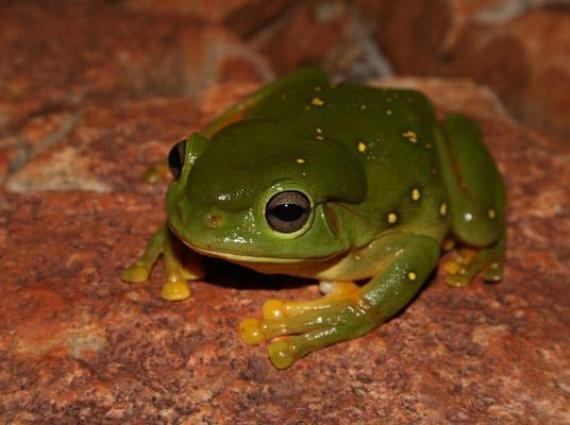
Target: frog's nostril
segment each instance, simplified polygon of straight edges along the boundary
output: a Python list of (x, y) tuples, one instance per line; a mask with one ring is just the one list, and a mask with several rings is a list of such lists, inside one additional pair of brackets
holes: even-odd
[(207, 227), (208, 227), (212, 229), (218, 228), (222, 221), (222, 219), (221, 215), (217, 214), (208, 214), (206, 218)]

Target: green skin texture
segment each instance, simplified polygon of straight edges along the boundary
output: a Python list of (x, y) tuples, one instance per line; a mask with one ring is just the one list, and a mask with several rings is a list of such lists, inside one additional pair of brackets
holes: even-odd
[[(264, 87), (221, 115), (200, 134), (192, 134), (187, 140), (182, 174), (170, 184), (167, 196), (168, 223), (154, 235), (140, 261), (122, 275), (126, 281), (145, 281), (157, 257), (164, 253), (168, 281), (185, 281), (201, 277), (199, 254), (223, 258), (265, 273), (280, 273), (337, 282), (367, 280), (349, 295), (333, 294), (301, 304), (301, 309), (266, 312), (265, 319), (243, 327), (242, 331), (257, 327), (255, 344), (270, 339), (269, 356), (275, 367), (285, 368), (308, 353), (331, 344), (364, 335), (403, 309), (415, 296), (437, 265), (445, 238), (450, 236), (476, 252), (449, 281), (454, 286), (465, 286), (480, 270), (487, 281), (501, 280), (505, 247), (505, 196), (502, 178), (482, 141), (479, 125), (461, 114), (450, 114), (440, 123), (430, 102), (418, 91), (374, 88), (349, 83), (331, 84), (326, 74), (314, 69), (303, 69)], [(301, 190), (311, 200), (312, 212), (306, 226), (290, 235), (273, 230), (265, 219), (265, 205), (272, 195), (284, 190)], [(191, 250), (188, 263), (182, 263), (172, 247), (180, 240)]]

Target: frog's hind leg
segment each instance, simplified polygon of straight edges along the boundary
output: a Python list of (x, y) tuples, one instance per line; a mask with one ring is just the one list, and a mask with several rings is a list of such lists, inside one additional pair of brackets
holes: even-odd
[(245, 342), (254, 345), (271, 339), (268, 351), (272, 363), (278, 368), (285, 368), (309, 353), (332, 344), (364, 335), (401, 310), (417, 293), (437, 263), (440, 250), (438, 241), (425, 236), (394, 233), (375, 241), (374, 249), (370, 250), (370, 260), (379, 262), (378, 271), (363, 287), (350, 282), (335, 283), (333, 292), (319, 299), (299, 302), (270, 300), (264, 305), (264, 319), (247, 318), (240, 323), (240, 333)]
[(483, 276), (486, 281), (499, 281), (502, 277), (505, 252), (505, 193), (504, 184), (492, 158), (482, 141), (481, 131), (477, 123), (462, 114), (451, 114), (446, 117), (442, 134), (438, 141), (438, 149), (440, 170), (448, 192), (450, 204), (448, 208), (451, 221), (452, 233), (466, 248), (459, 251), (455, 259), (443, 266), (449, 273), (448, 283), (453, 286), (466, 286), (478, 272), (483, 271)]
[(345, 304), (355, 300), (360, 286), (351, 281), (321, 281), (319, 286), (321, 291), (326, 295), (313, 300), (305, 301), (286, 301), (275, 299), (270, 299), (265, 302), (263, 306), (263, 315), (266, 320), (276, 319), (296, 316), (316, 311), (329, 309), (333, 305)]
[(326, 286), (326, 295), (315, 299), (303, 301), (293, 301), (274, 299), (267, 300), (262, 307), (263, 319), (245, 319), (240, 325), (240, 333), (244, 341), (252, 345), (258, 344), (267, 339), (282, 335), (304, 332), (318, 327), (330, 317), (331, 313), (350, 305), (358, 302), (359, 297), (358, 292), (360, 287), (353, 282), (347, 281), (336, 281), (334, 282), (321, 282), (321, 287)]

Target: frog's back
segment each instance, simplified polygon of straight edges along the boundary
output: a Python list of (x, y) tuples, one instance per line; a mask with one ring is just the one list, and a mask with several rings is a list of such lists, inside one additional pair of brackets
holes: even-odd
[(420, 226), (429, 235), (440, 239), (446, 231), (444, 215), (446, 207), (446, 195), (438, 173), (435, 138), (437, 129), (437, 121), (431, 104), (420, 92), (408, 90), (373, 88), (349, 83), (330, 85), (324, 74), (316, 73), (312, 77), (295, 84), (285, 85), (254, 108), (247, 118), (276, 120), (286, 129), (293, 127), (306, 139), (315, 143), (331, 143), (342, 144), (356, 154), (346, 161), (356, 160), (365, 171), (367, 178), (367, 198), (355, 207), (363, 214), (371, 218), (374, 225), (374, 232), (379, 233), (392, 227), (405, 225)]

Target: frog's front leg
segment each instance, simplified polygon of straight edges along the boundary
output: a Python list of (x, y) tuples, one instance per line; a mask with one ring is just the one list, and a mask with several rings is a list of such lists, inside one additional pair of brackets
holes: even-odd
[(165, 264), (166, 274), (166, 281), (162, 288), (161, 295), (162, 298), (169, 301), (178, 301), (186, 299), (190, 297), (190, 289), (186, 281), (199, 279), (203, 277), (204, 273), (201, 267), (200, 261), (200, 257), (196, 254), (184, 249), (182, 245), (174, 235), (173, 235), (165, 224), (154, 233), (146, 246), (141, 258), (135, 263), (122, 272), (121, 277), (124, 281), (132, 283), (141, 283), (147, 281), (151, 271), (159, 256), (163, 255)]
[(240, 332), (244, 340), (252, 345), (276, 338), (270, 344), (268, 350), (271, 361), (279, 369), (285, 368), (311, 352), (335, 343), (355, 338), (367, 333), (394, 315), (407, 305), (421, 287), (436, 266), (440, 251), (440, 247), (437, 241), (429, 237), (418, 235), (398, 233), (392, 233), (374, 241), (368, 249), (370, 255), (378, 259), (378, 263), (382, 265), (375, 276), (363, 287), (354, 288), (349, 285), (340, 290), (316, 300), (306, 302), (268, 301), (264, 307), (265, 319), (245, 319), (240, 325)]

